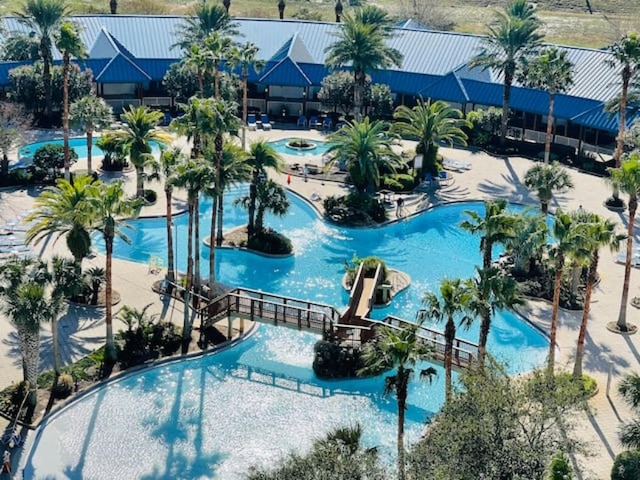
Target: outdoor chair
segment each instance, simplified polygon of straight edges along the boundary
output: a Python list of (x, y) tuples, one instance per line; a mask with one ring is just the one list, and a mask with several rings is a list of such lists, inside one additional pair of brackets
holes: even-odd
[(308, 125), (309, 125), (309, 128), (316, 128), (319, 126), (321, 126), (321, 124), (316, 116), (311, 116), (313, 117), (310, 117)]
[(257, 129), (257, 125), (256, 118), (255, 114), (248, 114), (247, 117), (247, 126), (249, 130), (255, 130)]
[(331, 130), (333, 127), (333, 122), (331, 118), (328, 117), (324, 119), (322, 125), (323, 130)]
[(307, 120), (306, 116), (302, 115), (298, 118), (297, 122), (297, 126), (299, 127), (303, 127), (303, 128), (307, 127)]
[(264, 114), (262, 114), (261, 117), (261, 122), (263, 130), (271, 130), (272, 128), (272, 124), (270, 123), (268, 115)]

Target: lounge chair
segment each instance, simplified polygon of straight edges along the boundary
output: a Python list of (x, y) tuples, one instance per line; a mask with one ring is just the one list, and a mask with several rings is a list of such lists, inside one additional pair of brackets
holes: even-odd
[(317, 128), (317, 127), (322, 125), (316, 116), (311, 116), (313, 117), (310, 117), (308, 125), (309, 125), (309, 128)]
[[(640, 252), (635, 252), (635, 250), (632, 254), (631, 262), (631, 266), (640, 268)], [(626, 264), (626, 252), (618, 252), (615, 257), (615, 261), (620, 264)]]
[(247, 126), (249, 130), (255, 130), (257, 129), (257, 125), (256, 118), (255, 114), (248, 114), (247, 117)]
[(322, 126), (323, 130), (331, 130), (333, 127), (333, 122), (331, 118), (330, 117), (326, 117), (323, 121)]
[(261, 117), (261, 122), (263, 130), (271, 130), (272, 128), (272, 124), (270, 123), (268, 115), (264, 114), (262, 114)]
[(307, 125), (307, 120), (306, 116), (302, 115), (298, 118), (297, 122), (297, 126), (305, 128)]
[(452, 183), (453, 181), (453, 176), (449, 173), (448, 172), (443, 170), (439, 172), (438, 180), (440, 184), (444, 185), (448, 185)]

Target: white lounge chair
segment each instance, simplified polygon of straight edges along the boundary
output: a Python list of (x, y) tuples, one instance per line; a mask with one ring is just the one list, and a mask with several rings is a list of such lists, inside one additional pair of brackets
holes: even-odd
[(247, 126), (249, 130), (256, 130), (257, 128), (256, 116), (254, 114), (251, 114), (247, 115)]
[[(640, 252), (633, 251), (631, 259), (631, 264), (632, 266), (640, 268)], [(626, 252), (620, 252), (615, 255), (615, 261), (620, 264), (626, 264)]]
[(272, 129), (272, 125), (269, 120), (268, 115), (264, 114), (262, 114), (261, 117), (261, 122), (263, 130), (270, 130)]

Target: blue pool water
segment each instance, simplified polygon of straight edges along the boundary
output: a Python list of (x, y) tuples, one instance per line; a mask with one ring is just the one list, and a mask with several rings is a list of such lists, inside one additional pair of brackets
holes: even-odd
[[(243, 479), (250, 466), (267, 467), (292, 450), (303, 450), (332, 427), (359, 422), (364, 426), (364, 445), (379, 447), (384, 458), (391, 463), (395, 447), (396, 401), (382, 396), (384, 377), (344, 381), (323, 381), (316, 378), (311, 368), (313, 345), (319, 336), (263, 324), (251, 338), (229, 349), (203, 358), (181, 361), (132, 375), (82, 398), (49, 419), (44, 428), (39, 430), (25, 462), (25, 478), (42, 479), (126, 478), (149, 479)], [(267, 223), (290, 236), (297, 253), (288, 259), (272, 259), (237, 250), (218, 249), (216, 268), (219, 281), (327, 303), (340, 307), (346, 306), (347, 295), (340, 286), (344, 262), (356, 253), (360, 256), (375, 254), (385, 259), (390, 266), (410, 274), (413, 285), (396, 298), (390, 307), (373, 312), (378, 318), (390, 313), (413, 319), (424, 291), (436, 288), (441, 277), (471, 277), (479, 260), (478, 239), (456, 228), (466, 209), (483, 210), (481, 202), (443, 206), (402, 222), (377, 229), (348, 229), (325, 225), (307, 203), (292, 195), (292, 210), (284, 219), (268, 218)], [(548, 343), (543, 336), (517, 316), (502, 312), (493, 321), (488, 347), (498, 358), (508, 361), (511, 372), (525, 371), (544, 360)], [(432, 385), (411, 383), (405, 435), (408, 444), (418, 439), (425, 420), (442, 406), (444, 373), (438, 365), (439, 374)], [(119, 242), (115, 249), (117, 256), (147, 263), (150, 254), (165, 257), (164, 219), (143, 219), (131, 222), (136, 228), (132, 233), (133, 247)], [(225, 229), (246, 223), (246, 213), (232, 206), (232, 198), (247, 191), (244, 186), (225, 197)], [(186, 215), (176, 217), (179, 269), (186, 268)], [(208, 232), (210, 202), (202, 201), (201, 231)], [(476, 325), (468, 331), (461, 330), (458, 335), (476, 341), (478, 333)], [(203, 265), (205, 274), (209, 251), (203, 249)]]
[(319, 156), (324, 155), (330, 146), (330, 145), (325, 142), (316, 140), (302, 139), (316, 145), (315, 148), (305, 149), (304, 150), (291, 148), (287, 146), (287, 142), (298, 139), (298, 137), (293, 138), (288, 138), (268, 143), (279, 153), (300, 156)]
[[(63, 145), (63, 139), (33, 143), (25, 145), (19, 149), (19, 159), (23, 160), (32, 158), (34, 154), (39, 148), (48, 144), (52, 144)], [(74, 149), (78, 155), (79, 158), (87, 158), (87, 142), (86, 137), (77, 137), (75, 138), (69, 138), (69, 146)], [(94, 137), (92, 143), (92, 157), (99, 157), (104, 155), (104, 153), (96, 144), (98, 139)], [(151, 141), (153, 153), (159, 153), (159, 147), (157, 143)]]

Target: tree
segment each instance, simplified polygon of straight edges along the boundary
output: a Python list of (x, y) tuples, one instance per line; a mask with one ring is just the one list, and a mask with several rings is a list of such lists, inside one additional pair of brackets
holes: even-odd
[(18, 21), (36, 33), (40, 46), (40, 54), (43, 64), (43, 68), (42, 72), (44, 87), (44, 115), (45, 119), (49, 119), (51, 111), (52, 101), (52, 92), (51, 67), (53, 62), (52, 49), (52, 42), (54, 33), (59, 29), (60, 25), (64, 19), (70, 12), (65, 0), (26, 0), (17, 13)]
[(423, 302), (427, 307), (425, 312), (426, 316), (437, 321), (446, 320), (444, 332), (445, 341), (444, 354), (445, 380), (445, 402), (449, 402), (452, 394), (453, 345), (456, 335), (456, 327), (455, 316), (464, 315), (459, 320), (460, 324), (468, 327), (473, 320), (467, 314), (472, 297), (469, 283), (458, 279), (444, 279), (440, 282), (439, 295), (429, 292), (424, 295)]
[(585, 395), (580, 384), (573, 382), (570, 376), (558, 377), (554, 388), (550, 388), (545, 373), (537, 371), (525, 376), (511, 376), (491, 358), (484, 367), (465, 369), (459, 379), (460, 388), (455, 391), (453, 397), (430, 422), (422, 437), (411, 450), (409, 457), (409, 471), (413, 478), (470, 479), (541, 479), (553, 455), (559, 451), (569, 453), (580, 447), (579, 442), (571, 441), (574, 424), (572, 413), (586, 409)]
[[(367, 73), (373, 70), (394, 66), (401, 67), (402, 61), (402, 54), (397, 50), (387, 46), (387, 42), (393, 33), (386, 24), (362, 23), (374, 15), (367, 15), (365, 19), (358, 10), (353, 16), (348, 14), (344, 14), (344, 22), (339, 30), (334, 35), (338, 39), (326, 49), (327, 56), (326, 63), (329, 68), (341, 68), (348, 65), (353, 73), (354, 83), (354, 104), (356, 116), (361, 116), (363, 112), (363, 94)], [(387, 15), (383, 11), (379, 18), (383, 18)]]
[(165, 150), (161, 153), (159, 165), (164, 179), (164, 189), (166, 201), (166, 220), (167, 242), (167, 261), (168, 265), (167, 272), (167, 280), (170, 282), (176, 282), (175, 267), (175, 262), (173, 249), (172, 210), (172, 200), (173, 186), (171, 178), (177, 166), (187, 161), (186, 158), (179, 147), (174, 147), (168, 150)]
[(634, 480), (640, 477), (640, 451), (636, 449), (625, 451), (618, 454), (615, 458), (611, 474), (611, 480)]
[(470, 63), (470, 67), (479, 67), (483, 70), (490, 69), (496, 70), (502, 74), (504, 88), (502, 106), (502, 118), (500, 134), (501, 145), (505, 142), (507, 129), (511, 91), (512, 84), (516, 76), (518, 65), (539, 46), (542, 36), (538, 33), (540, 23), (534, 12), (535, 7), (526, 0), (512, 0), (503, 11), (497, 11), (493, 22), (488, 28), (488, 36), (482, 39), (482, 47), (479, 53), (473, 57)]
[(85, 132), (87, 140), (87, 165), (88, 173), (92, 174), (92, 159), (93, 133), (97, 130), (109, 127), (113, 121), (113, 113), (112, 109), (103, 99), (92, 94), (81, 98), (71, 104), (69, 108), (70, 121), (74, 128), (80, 128)]
[(56, 46), (62, 53), (63, 59), (63, 100), (62, 104), (63, 108), (62, 118), (63, 126), (63, 135), (64, 155), (65, 159), (64, 166), (64, 171), (65, 179), (70, 180), (69, 132), (69, 76), (71, 57), (78, 59), (82, 59), (87, 55), (79, 34), (78, 28), (73, 22), (63, 21), (60, 27), (60, 31), (55, 34)]
[(3, 33), (4, 38), (0, 44), (0, 60), (9, 62), (20, 61), (37, 61), (40, 57), (40, 50), (39, 43), (35, 37), (35, 32), (29, 35), (15, 32), (16, 33), (9, 33), (5, 36)]
[(419, 99), (417, 105), (412, 108), (402, 105), (397, 108), (394, 115), (395, 122), (392, 127), (393, 132), (412, 139), (418, 140), (421, 148), (416, 149), (418, 153), (422, 153), (424, 157), (424, 168), (430, 173), (438, 175), (437, 161), (438, 146), (440, 142), (445, 142), (450, 145), (457, 144), (466, 145), (467, 136), (462, 127), (471, 127), (470, 122), (465, 119), (461, 111), (453, 108), (445, 102), (441, 101), (430, 102)]
[(9, 164), (9, 152), (16, 148), (23, 138), (22, 132), (26, 131), (31, 126), (31, 116), (27, 114), (23, 106), (19, 104), (7, 101), (0, 101), (0, 152), (2, 156), (0, 160), (0, 177), (4, 177), (8, 174)]
[[(65, 151), (63, 145), (50, 143), (38, 148), (33, 155), (32, 162), (32, 166), (48, 175), (50, 173), (53, 178), (57, 178), (59, 170), (63, 169), (65, 164)], [(73, 164), (78, 160), (78, 154), (72, 149), (69, 156), (69, 162)]]
[(626, 448), (640, 449), (640, 418), (637, 413), (640, 413), (640, 376), (636, 373), (630, 373), (624, 377), (618, 386), (618, 393), (623, 399), (632, 409), (636, 415), (633, 420), (622, 425), (619, 431), (619, 439), (621, 444)]
[(611, 68), (620, 68), (621, 80), (622, 82), (619, 109), (619, 125), (616, 146), (614, 153), (615, 167), (619, 168), (621, 164), (621, 158), (623, 151), (624, 134), (626, 127), (626, 117), (629, 85), (632, 79), (637, 75), (640, 70), (640, 38), (635, 31), (626, 35), (623, 35), (621, 39), (608, 47), (609, 52), (612, 54), (613, 59), (607, 62)]
[(286, 3), (285, 0), (279, 0), (277, 5), (279, 14), (279, 19), (282, 20), (284, 19), (284, 12), (286, 7)]
[(318, 92), (318, 98), (324, 106), (332, 109), (335, 114), (339, 108), (346, 116), (352, 111), (354, 106), (354, 84), (353, 75), (345, 71), (335, 71), (323, 78), (320, 90)]
[(549, 95), (549, 102), (545, 146), (545, 155), (544, 159), (545, 163), (549, 164), (554, 118), (554, 105), (556, 93), (562, 93), (567, 91), (573, 83), (573, 64), (567, 57), (567, 50), (559, 50), (557, 47), (549, 47), (540, 51), (537, 57), (530, 60), (526, 57), (521, 60), (525, 63), (521, 66), (520, 73), (520, 80), (527, 85), (535, 89), (547, 91)]
[(484, 202), (485, 210), (484, 217), (474, 211), (464, 211), (469, 220), (462, 221), (459, 227), (473, 234), (481, 235), (480, 248), (483, 258), (482, 268), (487, 271), (491, 266), (493, 255), (493, 245), (503, 244), (515, 235), (514, 228), (517, 222), (516, 217), (507, 211), (508, 203), (506, 200), (501, 199), (497, 200), (488, 200)]
[(610, 183), (616, 187), (620, 191), (629, 195), (628, 206), (629, 216), (626, 249), (626, 256), (624, 280), (620, 309), (616, 327), (621, 332), (626, 332), (630, 330), (635, 330), (635, 327), (627, 324), (626, 317), (629, 290), (630, 284), (631, 264), (633, 249), (634, 230), (635, 220), (638, 204), (638, 197), (640, 194), (640, 151), (634, 151), (627, 158), (622, 158), (622, 162), (619, 168), (610, 169)]
[(104, 239), (106, 260), (105, 275), (105, 322), (106, 326), (105, 363), (110, 366), (116, 362), (116, 354), (113, 331), (112, 295), (113, 287), (112, 261), (113, 257), (113, 245), (116, 237), (130, 244), (130, 240), (123, 231), (130, 226), (126, 222), (126, 218), (137, 217), (141, 206), (140, 198), (126, 198), (122, 181), (115, 181), (110, 183), (97, 182), (89, 186), (90, 194), (87, 200), (93, 221), (90, 225), (92, 229), (101, 233)]
[(206, 36), (204, 43), (204, 48), (207, 53), (206, 54), (212, 61), (213, 65), (214, 83), (214, 98), (219, 99), (221, 98), (220, 91), (220, 70), (222, 62), (229, 56), (232, 45), (232, 39), (219, 31), (212, 31)]
[(145, 167), (149, 165), (149, 161), (153, 159), (151, 142), (156, 142), (164, 146), (172, 140), (169, 134), (157, 128), (163, 119), (163, 114), (159, 111), (150, 110), (146, 107), (140, 106), (136, 108), (132, 107), (122, 113), (121, 118), (124, 124), (123, 129), (119, 134), (130, 155), (130, 159), (136, 170), (136, 196), (139, 198), (144, 198), (144, 191)]
[(58, 179), (55, 186), (47, 187), (35, 200), (33, 212), (25, 218), (27, 222), (34, 222), (26, 234), (26, 243), (36, 245), (43, 239), (52, 236), (57, 240), (61, 236), (65, 236), (67, 246), (78, 266), (90, 252), (92, 243), (89, 231), (92, 220), (92, 213), (88, 207), (88, 199), (91, 194), (89, 187), (93, 182), (93, 178), (89, 176), (75, 177), (73, 183), (64, 179)]
[(249, 239), (256, 233), (255, 217), (258, 185), (266, 176), (266, 169), (271, 168), (278, 172), (282, 171), (284, 167), (284, 163), (281, 157), (268, 142), (261, 140), (250, 144), (248, 163), (252, 170), (252, 179), (250, 185), (248, 211), (248, 223), (247, 227)]
[[(168, 94), (172, 96), (177, 102), (182, 103), (187, 102), (189, 98), (199, 93), (199, 81), (197, 69), (193, 66), (187, 63), (187, 55), (179, 62), (172, 63), (169, 67), (163, 78), (162, 83)], [(210, 93), (207, 91), (205, 97)]]
[(573, 480), (572, 472), (573, 473), (570, 461), (568, 457), (562, 452), (558, 452), (552, 459), (548, 469), (549, 471), (546, 480)]
[[(397, 401), (398, 413), (397, 422), (397, 453), (398, 475), (399, 480), (405, 480), (404, 422), (408, 392), (408, 388), (419, 362), (426, 361), (432, 358), (432, 352), (418, 335), (419, 324), (414, 325), (407, 325), (400, 329), (396, 329), (386, 326), (381, 326), (374, 340), (364, 345), (362, 349), (362, 359), (365, 366), (362, 372), (364, 374), (374, 374), (393, 369), (395, 373), (385, 377), (384, 395), (395, 394)], [(430, 380), (438, 373), (433, 367), (428, 367), (419, 371), (419, 378)]]
[(213, 63), (214, 61), (211, 50), (204, 45), (192, 44), (187, 51), (181, 62), (185, 69), (190, 69), (196, 72), (198, 83), (198, 91), (200, 98), (205, 98), (204, 92), (205, 90), (205, 77), (209, 77), (213, 70)]
[(572, 178), (566, 169), (562, 167), (556, 162), (552, 164), (536, 164), (527, 171), (524, 178), (524, 185), (530, 190), (535, 191), (541, 203), (541, 211), (543, 215), (547, 215), (549, 204), (553, 198), (555, 193), (563, 193), (573, 188), (574, 186)]
[(290, 203), (287, 197), (285, 189), (273, 180), (268, 179), (258, 184), (256, 194), (256, 199), (257, 203), (256, 207), (255, 230), (258, 234), (263, 232), (264, 228), (264, 215), (268, 212), (281, 217), (285, 215), (290, 207)]
[(200, 45), (204, 45), (205, 39), (213, 30), (229, 36), (238, 34), (238, 24), (233, 21), (222, 5), (209, 1), (204, 0), (195, 7), (195, 16), (185, 18), (184, 24), (179, 27), (178, 33), (179, 41), (176, 45), (186, 51), (189, 49), (192, 44)]
[(391, 148), (393, 136), (389, 132), (389, 123), (382, 121), (370, 121), (369, 117), (365, 117), (363, 121), (356, 119), (352, 122), (347, 122), (344, 127), (329, 135), (328, 140), (330, 146), (327, 153), (334, 154), (324, 168), (328, 168), (336, 162), (344, 162), (355, 188), (360, 192), (373, 192), (379, 186), (382, 168), (386, 168), (393, 171), (400, 166), (401, 159)]
[(366, 111), (375, 119), (387, 118), (391, 116), (393, 112), (393, 96), (390, 87), (386, 84), (380, 84), (379, 83), (370, 85), (370, 88), (364, 90), (364, 95), (366, 107)]
[(584, 297), (584, 304), (575, 357), (575, 361), (573, 375), (576, 380), (582, 379), (582, 368), (584, 353), (584, 347), (590, 310), (591, 297), (597, 278), (597, 272), (599, 261), (599, 250), (603, 247), (609, 247), (611, 251), (617, 251), (621, 242), (625, 237), (616, 233), (616, 222), (609, 219), (604, 220), (598, 215), (591, 213), (587, 213), (583, 222), (578, 224), (580, 231), (579, 235), (586, 243), (586, 250), (589, 257), (588, 262), (588, 266), (587, 282)]
[(547, 246), (548, 232), (548, 227), (544, 217), (540, 215), (533, 215), (526, 213), (515, 216), (516, 221), (513, 230), (514, 236), (508, 239), (505, 244), (506, 249), (514, 259), (514, 273), (529, 275), (533, 274), (541, 261)]

